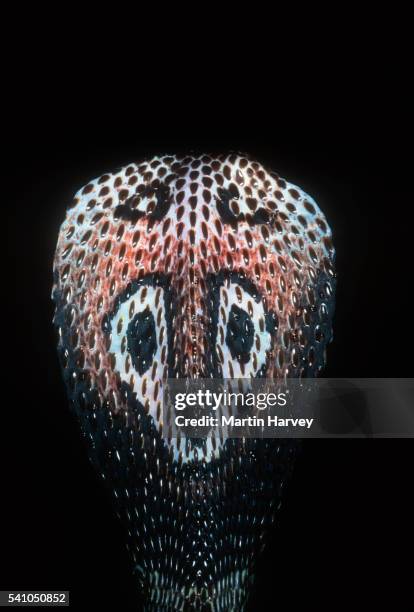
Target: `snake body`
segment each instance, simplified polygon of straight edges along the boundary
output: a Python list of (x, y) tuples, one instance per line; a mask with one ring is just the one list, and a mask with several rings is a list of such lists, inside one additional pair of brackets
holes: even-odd
[(327, 346), (330, 341), (335, 287), (334, 252), (329, 225), (314, 199), (246, 155), (232, 153), (228, 155), (162, 156), (132, 164), (92, 180), (75, 195), (60, 230), (54, 263), (53, 299), (56, 307), (54, 322), (58, 337), (58, 352), (70, 402), (77, 416), (94, 465), (112, 491), (118, 514), (126, 525), (128, 545), (148, 610), (244, 610), (257, 557), (276, 512), (295, 452), (295, 444), (290, 440), (214, 439), (197, 444), (189, 439), (168, 439), (163, 435), (162, 394), (167, 378), (263, 378), (316, 377), (324, 366)]

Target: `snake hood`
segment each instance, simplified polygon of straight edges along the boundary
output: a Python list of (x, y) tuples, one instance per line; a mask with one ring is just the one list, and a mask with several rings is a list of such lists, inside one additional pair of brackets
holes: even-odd
[(313, 198), (244, 154), (181, 156), (167, 155), (135, 163), (91, 181), (76, 194), (60, 230), (54, 263), (54, 324), (58, 333), (58, 351), (69, 398), (89, 447), (92, 462), (113, 493), (117, 512), (126, 524), (128, 545), (148, 610), (244, 610), (256, 560), (278, 506), (283, 485), (290, 470), (296, 445), (291, 440), (213, 439), (197, 445), (186, 439), (168, 439), (163, 435), (162, 392), (168, 378), (276, 378), (317, 376), (325, 364), (326, 346), (330, 342), (335, 287), (334, 250), (328, 223)]

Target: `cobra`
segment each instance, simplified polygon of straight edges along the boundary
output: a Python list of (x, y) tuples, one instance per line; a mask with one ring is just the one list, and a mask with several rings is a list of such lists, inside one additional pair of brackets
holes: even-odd
[(257, 378), (316, 377), (324, 367), (327, 345), (331, 341), (335, 286), (334, 251), (330, 228), (314, 199), (245, 154), (162, 156), (135, 163), (91, 181), (75, 195), (60, 229), (54, 263), (54, 324), (58, 333), (58, 351), (69, 399), (89, 447), (90, 458), (111, 491), (120, 517), (125, 523), (129, 550), (148, 610), (245, 610), (258, 555), (263, 548), (293, 462), (296, 447), (292, 441), (243, 439), (167, 439), (163, 431), (162, 392), (168, 378)]

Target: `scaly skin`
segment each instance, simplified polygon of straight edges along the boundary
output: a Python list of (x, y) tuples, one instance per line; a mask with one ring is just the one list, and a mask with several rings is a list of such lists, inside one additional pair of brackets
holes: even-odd
[[(162, 394), (167, 378), (276, 378), (317, 376), (325, 364), (326, 347), (330, 340), (335, 286), (334, 255), (329, 225), (313, 199), (245, 155), (185, 157), (165, 156), (133, 164), (92, 181), (77, 193), (60, 230), (54, 264), (55, 325), (58, 331), (58, 349), (69, 397), (89, 446), (92, 461), (113, 492), (119, 516), (126, 522), (129, 547), (149, 610), (244, 610), (256, 560), (280, 500), (281, 491), (291, 467), (296, 445), (291, 441), (246, 439), (202, 442), (168, 440), (162, 436)], [(254, 327), (249, 345), (243, 355), (228, 334), (229, 320), (241, 311)]]

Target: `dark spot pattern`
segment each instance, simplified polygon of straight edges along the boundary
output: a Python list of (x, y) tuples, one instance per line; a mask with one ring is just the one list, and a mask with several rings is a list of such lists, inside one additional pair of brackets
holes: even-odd
[(233, 305), (230, 312), (230, 317), (227, 326), (226, 343), (233, 358), (236, 358), (243, 363), (247, 363), (250, 358), (250, 352), (253, 345), (254, 327), (250, 317), (246, 312), (235, 305)]
[(156, 331), (154, 317), (148, 308), (143, 312), (136, 314), (130, 322), (128, 326), (127, 336), (128, 350), (131, 355), (133, 364), (138, 373), (142, 375), (146, 372), (151, 365), (156, 348)]

